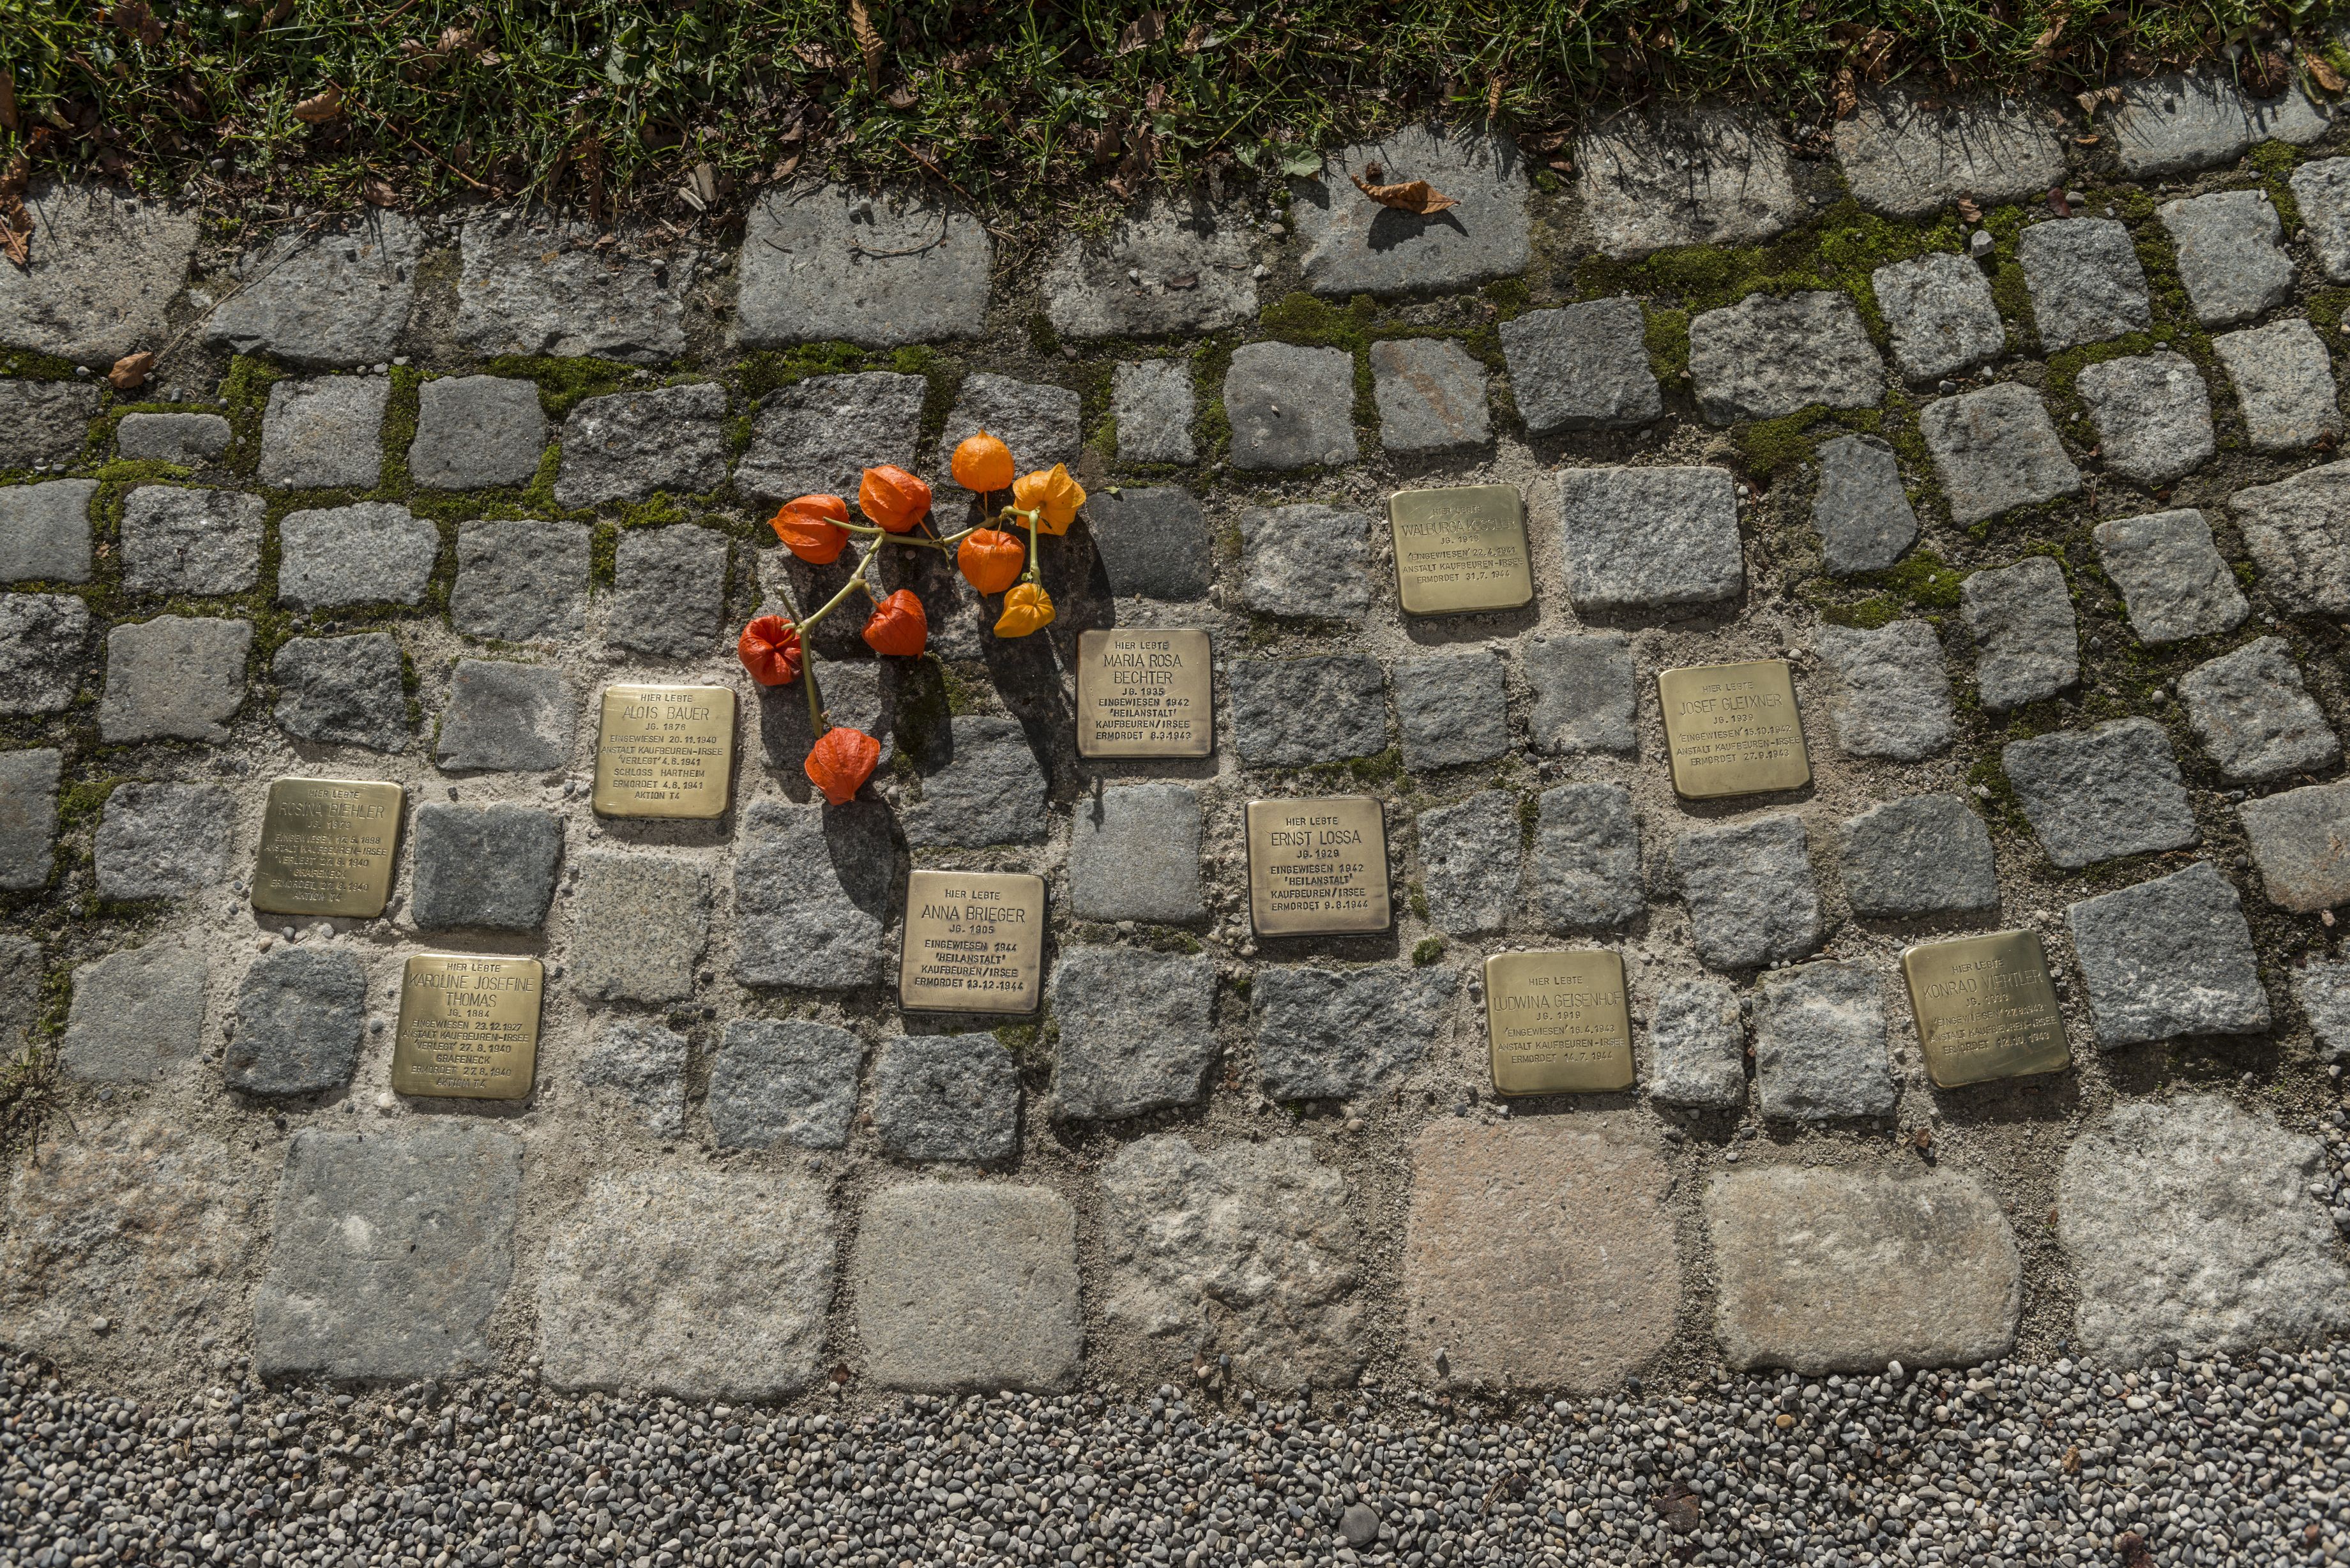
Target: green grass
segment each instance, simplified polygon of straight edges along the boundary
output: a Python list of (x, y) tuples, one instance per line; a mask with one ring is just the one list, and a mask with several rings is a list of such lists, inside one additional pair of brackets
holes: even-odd
[[(1293, 0), (1284, 5), (868, 0), (874, 32), (869, 57), (835, 0), (252, 0), (181, 5), (0, 0), (0, 62), (14, 87), (16, 123), (0, 130), (0, 160), (31, 144), (36, 174), (120, 174), (213, 198), (346, 206), (369, 198), (411, 204), (463, 193), (551, 195), (608, 218), (623, 212), (690, 224), (702, 211), (681, 192), (698, 165), (710, 164), (721, 219), (760, 184), (795, 172), (941, 182), (1006, 208), (1312, 170), (1315, 148), (1430, 117), (1550, 134), (1616, 104), (1692, 92), (1765, 99), (1814, 122), (1856, 77), (1940, 92), (2034, 81), (2061, 91), (2193, 63), (2290, 26), (2312, 47), (2338, 0), (2162, 5), (2137, 0)], [(340, 115), (306, 125), (294, 106), (332, 86), (344, 95)], [(2255, 47), (2239, 63), (2263, 71), (2270, 55)]]

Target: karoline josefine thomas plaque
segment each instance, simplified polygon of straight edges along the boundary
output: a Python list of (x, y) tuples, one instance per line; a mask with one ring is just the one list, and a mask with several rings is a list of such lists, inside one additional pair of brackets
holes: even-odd
[(391, 1078), (392, 1090), (404, 1095), (517, 1100), (528, 1096), (533, 1085), (544, 971), (538, 960), (507, 956), (426, 954), (410, 957), (404, 967)]
[(1909, 946), (1903, 953), (1901, 964), (1929, 1075), (1937, 1087), (1950, 1088), (1989, 1080), (2056, 1072), (2071, 1062), (2061, 1013), (2038, 935), (2025, 929)]
[(1118, 628), (1087, 630), (1079, 636), (1076, 689), (1076, 749), (1084, 758), (1203, 758), (1211, 754), (1213, 743), (1211, 644), (1207, 630), (1192, 628)]
[(1252, 801), (1244, 811), (1252, 926), (1259, 937), (1382, 932), (1391, 925), (1392, 913), (1383, 818), (1379, 802), (1367, 795)]
[(1704, 799), (1796, 789), (1811, 781), (1808, 756), (1787, 662), (1780, 659), (1666, 670), (1658, 678), (1674, 788), (1685, 799)]
[(1025, 1014), (1039, 1009), (1045, 924), (1045, 888), (1042, 877), (1029, 874), (915, 870), (910, 875), (899, 981), (899, 1002), (907, 1010)]
[(1485, 961), (1485, 982), (1492, 1080), (1496, 1094), (1508, 1096), (1621, 1091), (1633, 1086), (1635, 1072), (1621, 955), (1606, 950), (1504, 952)]
[(1534, 591), (1522, 497), (1514, 484), (1489, 484), (1399, 492), (1389, 497), (1388, 511), (1401, 607), (1409, 615), (1429, 616), (1514, 609), (1530, 603)]
[(374, 919), (381, 915), (390, 896), (403, 792), (400, 784), (386, 782), (291, 777), (274, 780), (268, 791), (252, 891), (253, 908), (269, 913)]
[(729, 796), (735, 730), (736, 693), (725, 687), (615, 683), (602, 692), (592, 803), (598, 815), (630, 817), (712, 819), (723, 815)]

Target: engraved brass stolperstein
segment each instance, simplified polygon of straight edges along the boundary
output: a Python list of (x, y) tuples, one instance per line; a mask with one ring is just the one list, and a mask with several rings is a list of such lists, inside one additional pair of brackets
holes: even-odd
[(1251, 801), (1245, 814), (1252, 927), (1259, 936), (1362, 933), (1385, 931), (1393, 921), (1383, 821), (1379, 802), (1367, 795)]
[(1534, 594), (1521, 494), (1513, 484), (1489, 484), (1399, 492), (1389, 497), (1388, 511), (1401, 608), (1410, 615), (1430, 616), (1513, 609), (1530, 603)]
[(1201, 759), (1212, 753), (1213, 737), (1210, 634), (1201, 628), (1147, 628), (1091, 629), (1080, 633), (1076, 685), (1076, 751), (1086, 758), (1164, 757)]
[(1812, 774), (1788, 666), (1783, 659), (1764, 659), (1664, 670), (1657, 677), (1675, 790), (1685, 799), (1706, 799), (1796, 789), (1809, 783)]
[(2071, 1061), (2061, 1013), (2038, 934), (2025, 929), (1909, 946), (1902, 954), (1901, 964), (1929, 1075), (1937, 1087), (1950, 1088), (1984, 1081), (2061, 1071)]
[(1031, 1013), (1039, 1008), (1045, 926), (1045, 889), (1043, 878), (1031, 874), (915, 870), (910, 874), (899, 980), (899, 1003), (908, 1010), (968, 1012)]
[(1492, 1079), (1495, 1093), (1507, 1096), (1620, 1091), (1633, 1086), (1635, 1071), (1621, 955), (1606, 950), (1504, 952), (1485, 961), (1486, 1002)]
[(391, 1079), (392, 1090), (404, 1095), (519, 1100), (528, 1096), (533, 1085), (543, 985), (543, 966), (535, 959), (492, 955), (421, 954), (411, 957), (404, 967)]
[(723, 815), (728, 802), (734, 746), (736, 693), (724, 687), (615, 683), (602, 692), (592, 804), (598, 815), (629, 817), (712, 819)]
[(268, 791), (252, 891), (254, 909), (271, 913), (373, 919), (381, 916), (390, 892), (403, 793), (400, 784), (386, 782), (293, 777), (274, 780)]

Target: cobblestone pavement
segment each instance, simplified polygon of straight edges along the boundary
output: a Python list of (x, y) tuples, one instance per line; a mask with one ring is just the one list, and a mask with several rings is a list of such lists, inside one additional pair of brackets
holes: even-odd
[[(2350, 896), (2342, 619), (2350, 607), (2350, 474), (2334, 358), (2350, 289), (2350, 165), (2325, 109), (2172, 80), (2092, 104), (1867, 105), (1817, 158), (1712, 108), (1617, 119), (1584, 138), (1565, 177), (1496, 140), (1417, 132), (1335, 154), (1326, 176), (1210, 206), (1165, 202), (1028, 254), (959, 207), (802, 184), (764, 195), (737, 245), (484, 209), (305, 226), (239, 255), (193, 214), (93, 189), (44, 192), (33, 268), (0, 268), (0, 1025), (55, 1062), (54, 1115), (13, 1170), (0, 1242), (0, 1338), (92, 1389), (167, 1403), (255, 1379), (476, 1411), (529, 1368), (555, 1410), (588, 1389), (759, 1408), (728, 1424), (891, 1421), (945, 1441), (946, 1400), (981, 1393), (1066, 1436), (1107, 1386), (1381, 1399), (1543, 1393), (1586, 1415), (1638, 1386), (1734, 1414), (1763, 1373), (1868, 1379), (1892, 1364), (2106, 1383), (2350, 1329), (2340, 1075), (2350, 995), (2332, 909)], [(882, 572), (926, 604), (931, 653), (878, 659), (842, 625), (814, 637), (831, 711), (883, 739), (883, 772), (845, 807), (810, 796), (801, 693), (753, 686), (732, 652), (745, 618), (846, 580), (776, 549), (767, 512), (889, 461), (946, 482), (944, 453), (983, 424), (1030, 466), (1069, 462), (1094, 498), (1042, 557), (1060, 620), (1023, 642), (989, 635), (999, 607), (909, 551)], [(2045, 941), (2074, 1061), (2064, 1073), (1950, 1090), (1928, 1081), (1897, 960), (1918, 940), (2019, 927)], [(1624, 955), (1640, 1067), (1633, 1092), (1499, 1103), (1486, 1075), (1482, 958), (1566, 944)], [(891, 985), (910, 868), (1034, 872), (1051, 888), (1042, 1013), (1021, 1021), (903, 1013)], [(391, 1025), (403, 960), (437, 950), (536, 956), (548, 967), (534, 1093), (509, 1104), (395, 1094)], [(1244, 803), (1343, 792), (1379, 800), (1399, 913), (1383, 934), (1257, 939), (1245, 913)], [(265, 786), (285, 774), (390, 780), (407, 791), (391, 902), (380, 919), (257, 918), (248, 898)], [(636, 680), (730, 685), (742, 699), (733, 803), (717, 822), (647, 822), (591, 809), (599, 689)], [(1813, 757), (1804, 788), (1707, 803), (1671, 791), (1655, 676), (1683, 664), (1787, 658)], [(1107, 628), (1203, 627), (1214, 637), (1216, 753), (1201, 762), (1087, 762), (1072, 734), (1076, 636)], [(1520, 611), (1407, 618), (1381, 507), (1400, 488), (1510, 483), (1525, 498), (1536, 596)], [(2330, 1551), (2339, 1417), (2286, 1471), (2185, 1453), (2199, 1417), (2171, 1420), (2211, 1561)], [(2037, 1485), (1996, 1476), (1923, 1500), (2030, 1562)], [(1613, 1521), (1571, 1486), (1527, 1530), (1671, 1529), (1638, 1485)], [(1374, 207), (1344, 175), (1377, 164), (1457, 198), (1428, 221)], [(2116, 1551), (2085, 1467), (2162, 1461), (2084, 1438), (2075, 1552)], [(150, 388), (113, 390), (109, 365), (160, 349)], [(1747, 1490), (1736, 1552), (1759, 1551), (1769, 1491)], [(1183, 1456), (1213, 1490), (1237, 1436)]]

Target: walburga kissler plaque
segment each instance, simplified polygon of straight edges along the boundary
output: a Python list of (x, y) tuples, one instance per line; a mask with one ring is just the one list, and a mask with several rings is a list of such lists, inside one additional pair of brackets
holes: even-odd
[(735, 728), (736, 693), (725, 687), (615, 684), (603, 689), (592, 802), (598, 815), (632, 817), (711, 819), (723, 815), (729, 796)]
[(1787, 663), (1783, 659), (1764, 659), (1664, 670), (1658, 676), (1674, 789), (1686, 799), (1706, 799), (1800, 788), (1811, 781), (1808, 755)]
[(1509, 952), (1492, 955), (1484, 961), (1492, 1080), (1496, 1093), (1509, 1096), (1619, 1091), (1633, 1086), (1635, 1071), (1621, 955), (1607, 949)]
[(268, 791), (252, 891), (253, 908), (263, 912), (371, 919), (381, 916), (390, 894), (403, 793), (401, 785), (388, 782), (288, 777), (274, 780)]
[(1252, 925), (1259, 936), (1381, 932), (1391, 925), (1392, 913), (1382, 812), (1378, 801), (1368, 795), (1251, 801), (1245, 813)]
[(391, 1077), (391, 1088), (403, 1095), (501, 1099), (527, 1097), (533, 1084), (545, 971), (537, 960), (506, 956), (425, 954), (410, 957), (404, 968)]
[(1076, 748), (1087, 758), (1205, 758), (1213, 751), (1211, 635), (1202, 628), (1139, 628), (1089, 629), (1079, 636), (1076, 689)]
[(1399, 492), (1389, 497), (1388, 509), (1400, 604), (1405, 612), (1421, 617), (1519, 608), (1533, 600), (1534, 591), (1522, 497), (1514, 484), (1489, 484)]
[(1995, 1079), (2057, 1072), (2070, 1064), (2062, 1016), (2039, 937), (2030, 930), (2011, 931), (1917, 945), (1904, 950), (1901, 963), (1929, 1073), (1937, 1086), (1949, 1088)]
[(904, 1009), (943, 1012), (1031, 1013), (1039, 1008), (1045, 923), (1045, 888), (1042, 877), (1029, 874), (914, 870), (910, 876), (905, 919), (902, 923), (899, 1001)]

